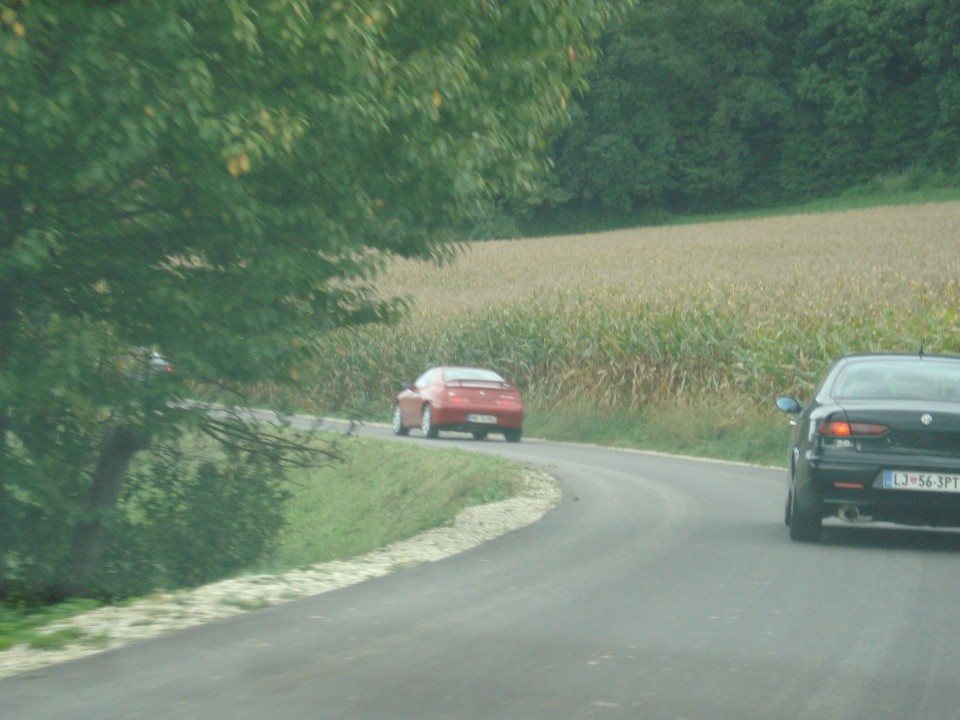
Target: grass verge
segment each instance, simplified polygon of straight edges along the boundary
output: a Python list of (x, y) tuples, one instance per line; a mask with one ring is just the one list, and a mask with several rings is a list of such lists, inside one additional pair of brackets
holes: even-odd
[(552, 440), (592, 444), (723, 460), (775, 467), (785, 466), (785, 451), (788, 433), (786, 419), (776, 411), (748, 414), (738, 410), (736, 405), (717, 402), (708, 404), (682, 404), (639, 411), (586, 409), (573, 412), (567, 410), (553, 411), (533, 410), (525, 421), (525, 435)]
[(57, 649), (70, 642), (74, 642), (80, 639), (75, 633), (43, 633), (38, 631), (53, 623), (90, 610), (100, 607), (101, 603), (91, 600), (71, 600), (57, 605), (39, 608), (8, 607), (0, 604), (0, 652), (23, 642), (37, 649)]
[(504, 499), (515, 493), (521, 481), (521, 467), (503, 460), (458, 450), (437, 450), (399, 443), (356, 438), (339, 446), (344, 452), (344, 462), (294, 475), (291, 487), (292, 497), (287, 506), (287, 523), (276, 546), (259, 571), (275, 572), (304, 567), (317, 563), (353, 557), (415, 535), (428, 529), (449, 524), (461, 510), (469, 506)]
[[(268, 555), (249, 572), (279, 573), (331, 560), (346, 559), (369, 552), (435, 527), (451, 523), (459, 512), (469, 506), (504, 499), (516, 493), (522, 481), (522, 467), (501, 459), (455, 450), (441, 450), (354, 437), (337, 439), (344, 461), (324, 467), (300, 470), (290, 475), (290, 498), (286, 507), (286, 526)], [(88, 600), (71, 600), (51, 607), (31, 608), (0, 605), (0, 652), (22, 643), (36, 649), (55, 650), (77, 642), (98, 642), (73, 631), (44, 632), (45, 626), (101, 606), (99, 602)], [(237, 605), (252, 610), (258, 605), (248, 607), (238, 600)]]

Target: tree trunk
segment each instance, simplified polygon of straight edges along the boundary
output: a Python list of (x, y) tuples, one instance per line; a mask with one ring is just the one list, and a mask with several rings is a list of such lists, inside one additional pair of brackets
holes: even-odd
[(149, 435), (142, 430), (116, 427), (108, 432), (97, 463), (85, 506), (85, 513), (75, 532), (72, 548), (71, 572), (67, 582), (66, 596), (82, 596), (88, 589), (89, 580), (98, 568), (105, 548), (106, 523), (114, 511), (133, 456), (139, 451), (149, 446)]

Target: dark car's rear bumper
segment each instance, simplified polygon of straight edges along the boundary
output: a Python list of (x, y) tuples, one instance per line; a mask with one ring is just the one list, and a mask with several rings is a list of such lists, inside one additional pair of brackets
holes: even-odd
[(883, 474), (885, 470), (898, 470), (914, 472), (960, 474), (960, 470), (955, 459), (942, 459), (925, 456), (906, 459), (902, 456), (880, 456), (866, 457), (851, 454), (850, 458), (826, 457), (809, 457), (798, 466), (795, 487), (798, 502), (806, 511), (828, 517), (854, 508), (859, 517), (911, 525), (960, 526), (960, 492), (941, 492), (918, 490), (896, 490), (883, 488)]

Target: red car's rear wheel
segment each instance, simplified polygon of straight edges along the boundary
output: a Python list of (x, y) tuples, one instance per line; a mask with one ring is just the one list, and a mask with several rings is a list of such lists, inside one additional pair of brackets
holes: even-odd
[(405, 436), (409, 434), (409, 429), (403, 425), (401, 408), (398, 403), (394, 407), (392, 419), (392, 426), (394, 434), (400, 436)]
[(421, 430), (424, 436), (428, 438), (438, 438), (438, 430), (432, 420), (432, 411), (430, 405), (425, 405), (423, 409), (421, 421)]

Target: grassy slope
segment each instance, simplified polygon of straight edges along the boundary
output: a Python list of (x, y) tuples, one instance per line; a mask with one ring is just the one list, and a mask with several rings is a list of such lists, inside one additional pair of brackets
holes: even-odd
[(519, 467), (503, 460), (457, 450), (431, 450), (417, 446), (366, 439), (356, 439), (340, 447), (346, 455), (344, 462), (317, 470), (304, 471), (294, 478), (293, 496), (288, 513), (288, 525), (271, 557), (265, 560), (264, 569), (278, 571), (359, 555), (452, 521), (458, 512), (468, 506), (505, 499), (514, 493), (521, 476)]
[[(522, 479), (522, 467), (503, 460), (463, 451), (430, 449), (399, 443), (356, 438), (341, 438), (337, 445), (344, 461), (320, 469), (302, 470), (291, 475), (291, 498), (287, 508), (287, 525), (274, 551), (253, 572), (281, 572), (322, 562), (357, 556), (426, 530), (450, 523), (459, 511), (471, 505), (500, 500), (512, 496)], [(39, 649), (57, 649), (71, 642), (100, 643), (102, 638), (83, 638), (64, 633), (44, 634), (37, 631), (63, 618), (95, 608), (100, 604), (89, 600), (73, 600), (53, 607), (25, 608), (0, 605), (0, 651), (22, 642)]]

